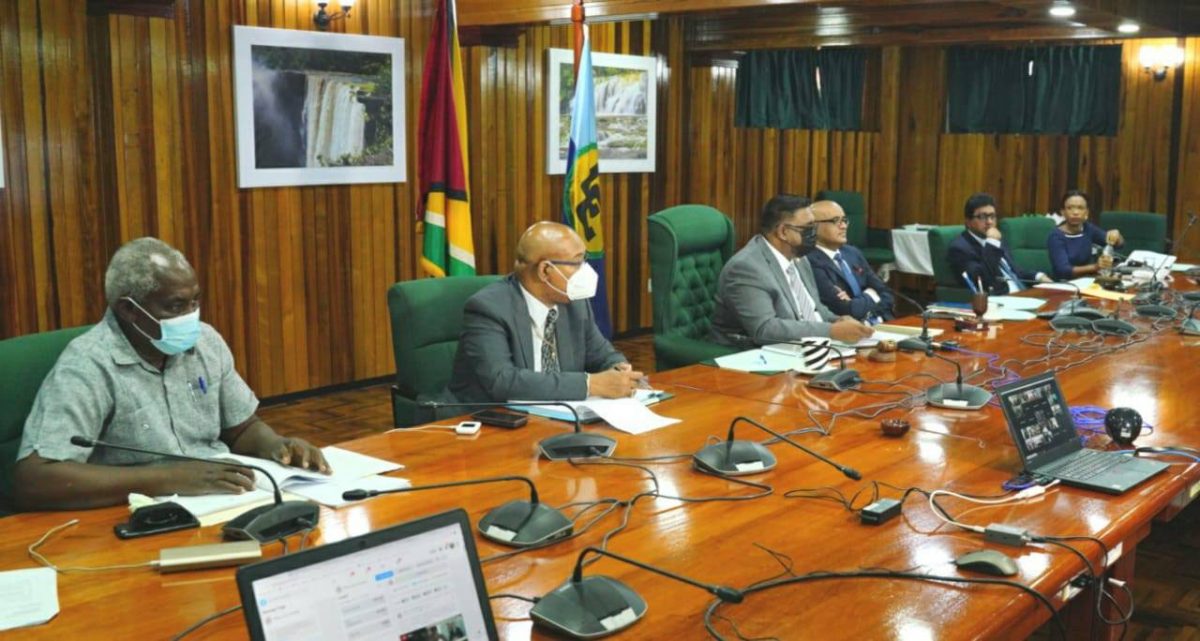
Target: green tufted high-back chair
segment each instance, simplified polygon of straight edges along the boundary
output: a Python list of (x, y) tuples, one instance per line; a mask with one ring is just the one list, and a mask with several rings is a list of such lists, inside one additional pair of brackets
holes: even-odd
[(822, 190), (817, 193), (817, 200), (828, 200), (838, 203), (842, 208), (848, 220), (847, 243), (861, 250), (870, 265), (878, 265), (894, 262), (895, 258), (891, 245), (890, 230), (869, 228), (865, 199), (861, 192), (853, 191)]
[(1047, 240), (1055, 227), (1054, 219), (1040, 214), (1027, 214), (1019, 217), (1002, 218), (998, 224), (999, 229), (1010, 249), (1017, 264), (1023, 269), (1052, 275), (1052, 268), (1047, 247)]
[(42, 383), (69, 342), (92, 327), (84, 326), (21, 336), (0, 341), (0, 516), (9, 513), (12, 507), (9, 503), (13, 488), (12, 476), (16, 455), (21, 443), (24, 425)]
[(960, 274), (954, 274), (948, 260), (948, 248), (955, 238), (961, 235), (965, 229), (965, 225), (950, 225), (934, 227), (927, 232), (936, 288), (935, 292), (936, 300), (942, 302), (965, 302), (970, 301), (970, 293), (963, 282)]
[(733, 253), (734, 227), (729, 218), (714, 208), (702, 205), (680, 205), (662, 211), (648, 217), (656, 368), (660, 371), (684, 366), (737, 351), (708, 341), (709, 322), (714, 309), (718, 278), (725, 263)]
[(1166, 234), (1167, 226), (1166, 215), (1147, 212), (1105, 211), (1100, 214), (1099, 226), (1106, 230), (1119, 229), (1125, 242), (1119, 251), (1124, 255), (1136, 250), (1144, 250), (1162, 253), (1166, 251)]
[(463, 309), (467, 300), (486, 285), (499, 281), (502, 277), (493, 275), (420, 279), (395, 283), (387, 291), (396, 366), (396, 382), (392, 390), (394, 424), (401, 428), (425, 422), (433, 416), (417, 407), (418, 396), (435, 395), (443, 389), (449, 381), (462, 325)]

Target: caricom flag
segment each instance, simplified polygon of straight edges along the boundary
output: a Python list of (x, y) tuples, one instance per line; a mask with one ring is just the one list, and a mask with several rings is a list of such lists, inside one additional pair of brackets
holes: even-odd
[(601, 216), (599, 176), (599, 152), (597, 144), (593, 70), (591, 58), (590, 40), (586, 31), (576, 79), (572, 108), (571, 124), (564, 189), (563, 223), (574, 228), (587, 245), (586, 258), (600, 276), (596, 295), (591, 301), (597, 326), (606, 338), (611, 338), (612, 334), (605, 283), (606, 276), (602, 221)]
[(456, 14), (453, 0), (439, 0), (424, 68), (419, 121), (419, 188), (418, 217), (423, 213), (424, 242), (421, 263), (422, 269), (430, 276), (475, 275), (475, 260), (471, 227), (465, 97), (462, 63), (456, 28)]

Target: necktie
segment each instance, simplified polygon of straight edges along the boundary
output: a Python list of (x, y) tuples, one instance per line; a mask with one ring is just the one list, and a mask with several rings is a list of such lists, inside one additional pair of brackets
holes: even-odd
[(839, 252), (834, 253), (834, 259), (841, 271), (843, 276), (849, 285), (854, 298), (862, 297), (862, 290), (849, 266), (844, 260)]
[(541, 351), (541, 359), (542, 371), (546, 373), (556, 373), (560, 371), (556, 341), (556, 322), (558, 314), (558, 307), (552, 307), (547, 314), (544, 327), (542, 348)]
[(802, 282), (796, 265), (792, 262), (787, 271), (789, 284), (798, 307), (798, 320), (804, 321), (813, 319), (815, 309), (807, 291)]

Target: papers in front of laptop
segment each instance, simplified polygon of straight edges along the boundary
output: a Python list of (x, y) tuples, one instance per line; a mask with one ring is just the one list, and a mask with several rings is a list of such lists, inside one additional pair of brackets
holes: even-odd
[(44, 624), (57, 615), (59, 611), (56, 572), (50, 568), (34, 568), (0, 572), (0, 631)]
[[(1076, 287), (1072, 287), (1071, 285), (1066, 283), (1053, 282), (1051, 283), (1040, 283), (1034, 286), (1039, 289), (1043, 289), (1061, 291), (1072, 293), (1076, 292)], [(1076, 278), (1068, 282), (1075, 285), (1081, 290), (1085, 289), (1093, 284), (1096, 279), (1089, 277)]]
[[(638, 389), (633, 397), (624, 399), (606, 399), (598, 397), (591, 397), (583, 401), (571, 401), (567, 402), (579, 415), (580, 421), (603, 420), (613, 427), (631, 434), (639, 434), (680, 422), (679, 419), (664, 417), (650, 410), (647, 406), (662, 401), (661, 393), (657, 390), (648, 390)], [(533, 406), (511, 406), (514, 409), (538, 416), (564, 421), (575, 422), (571, 412), (558, 405), (537, 405)]]
[(1140, 263), (1147, 268), (1155, 271), (1165, 264), (1164, 269), (1169, 268), (1176, 262), (1176, 256), (1145, 250), (1135, 250), (1128, 255), (1125, 263)]

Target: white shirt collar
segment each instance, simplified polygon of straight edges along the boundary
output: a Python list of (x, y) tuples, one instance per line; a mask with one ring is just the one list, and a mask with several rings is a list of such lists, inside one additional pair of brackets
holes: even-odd
[(764, 236), (764, 241), (778, 262), (783, 273), (787, 276), (789, 270), (792, 265), (792, 261), (787, 258), (776, 248), (769, 242), (768, 243)]
[(534, 333), (539, 337), (543, 335), (546, 319), (551, 308), (532, 295), (523, 285), (519, 285), (527, 305)]
[(831, 261), (835, 260), (835, 256), (840, 252), (840, 249), (829, 249), (817, 243), (816, 248), (824, 253), (829, 257)]

